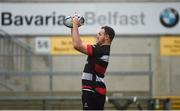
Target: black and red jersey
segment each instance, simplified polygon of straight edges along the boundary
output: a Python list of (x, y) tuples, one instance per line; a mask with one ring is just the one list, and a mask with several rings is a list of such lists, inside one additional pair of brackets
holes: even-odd
[(96, 92), (100, 94), (105, 95), (106, 93), (106, 87), (103, 79), (105, 75), (106, 70), (108, 65), (110, 52), (110, 45), (104, 45), (100, 46), (99, 44), (94, 44), (96, 45), (87, 45), (87, 55), (88, 53), (87, 64), (86, 62), (82, 77), (82, 89), (84, 90), (88, 90)]

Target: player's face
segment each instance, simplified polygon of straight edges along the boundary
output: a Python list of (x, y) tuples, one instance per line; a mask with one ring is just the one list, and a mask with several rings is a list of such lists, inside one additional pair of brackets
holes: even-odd
[(105, 41), (105, 35), (106, 37), (105, 30), (103, 29), (101, 29), (97, 35), (97, 41), (99, 44), (103, 44)]

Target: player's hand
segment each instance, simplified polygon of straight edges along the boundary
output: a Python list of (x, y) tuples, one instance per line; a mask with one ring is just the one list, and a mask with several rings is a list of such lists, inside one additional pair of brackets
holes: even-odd
[(73, 17), (72, 16), (73, 21), (73, 25), (77, 26), (78, 28), (80, 26), (80, 22), (77, 14), (75, 13)]

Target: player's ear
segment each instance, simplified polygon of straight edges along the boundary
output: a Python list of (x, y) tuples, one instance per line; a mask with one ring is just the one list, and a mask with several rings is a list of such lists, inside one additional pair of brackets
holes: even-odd
[(106, 34), (105, 37), (106, 39), (110, 39), (108, 34)]

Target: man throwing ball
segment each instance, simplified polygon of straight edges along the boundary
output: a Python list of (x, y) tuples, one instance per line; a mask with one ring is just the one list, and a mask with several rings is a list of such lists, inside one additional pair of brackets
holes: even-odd
[(88, 55), (87, 62), (85, 65), (82, 76), (82, 98), (83, 110), (103, 110), (104, 108), (105, 101), (106, 95), (106, 86), (104, 80), (105, 73), (109, 62), (110, 50), (111, 43), (115, 35), (115, 31), (110, 27), (108, 26), (104, 26), (102, 27), (97, 35), (97, 43), (95, 44), (89, 44), (82, 42), (79, 33), (79, 29), (80, 24), (79, 20), (77, 16), (73, 16), (75, 17), (72, 17), (73, 21), (73, 26), (71, 29), (71, 34), (73, 43), (73, 47), (78, 51), (87, 55)]

